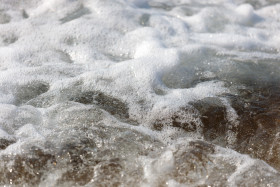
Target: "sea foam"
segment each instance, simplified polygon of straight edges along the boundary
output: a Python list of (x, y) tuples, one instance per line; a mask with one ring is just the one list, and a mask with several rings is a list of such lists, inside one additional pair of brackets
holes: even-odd
[(280, 50), (279, 17), (280, 5), (275, 1), (261, 0), (252, 2), (244, 0), (233, 1), (229, 0), (176, 0), (172, 1), (162, 0), (34, 0), (28, 1), (0, 0), (0, 185), (77, 186), (83, 185), (92, 186), (204, 186), (277, 186), (279, 182), (279, 112)]

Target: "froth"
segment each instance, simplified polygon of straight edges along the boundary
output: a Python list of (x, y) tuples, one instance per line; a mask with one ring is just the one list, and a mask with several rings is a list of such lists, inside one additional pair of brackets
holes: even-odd
[[(143, 1), (139, 0), (94, 1), (82, 0), (50, 0), (14, 1), (0, 0), (0, 154), (4, 161), (0, 168), (0, 184), (31, 185), (46, 185), (51, 180), (53, 185), (109, 185), (176, 186), (187, 185), (191, 186), (208, 185), (250, 186), (272, 184), (279, 184), (279, 173), (264, 162), (243, 154), (255, 148), (255, 143), (264, 136), (269, 149), (277, 155), (278, 127), (274, 127), (279, 121), (276, 110), (279, 100), (279, 40), (279, 5), (264, 1), (257, 1), (253, 4), (245, 4), (245, 0), (235, 2), (228, 0), (197, 1), (193, 0), (170, 1), (164, 0)], [(251, 156), (268, 161), (278, 167), (274, 157), (267, 159), (268, 152), (265, 148), (260, 151), (250, 152)], [(268, 114), (274, 123), (270, 126), (263, 122)], [(248, 180), (241, 175), (248, 176)]]

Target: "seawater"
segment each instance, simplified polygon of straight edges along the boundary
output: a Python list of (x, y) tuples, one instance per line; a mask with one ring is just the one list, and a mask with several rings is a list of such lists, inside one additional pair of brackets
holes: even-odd
[(171, 0), (0, 0), (0, 185), (5, 186), (164, 186), (172, 187), (187, 186), (279, 186), (280, 182), (280, 81), (280, 3), (272, 0)]

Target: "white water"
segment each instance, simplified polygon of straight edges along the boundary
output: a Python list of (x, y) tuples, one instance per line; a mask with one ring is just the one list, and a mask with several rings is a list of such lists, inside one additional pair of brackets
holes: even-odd
[[(0, 0), (0, 154), (3, 159), (0, 162), (0, 184), (55, 186), (83, 185), (94, 186), (98, 185), (149, 186), (278, 186), (280, 179), (277, 161), (280, 153), (278, 128), (279, 120), (279, 107), (277, 97), (269, 92), (278, 89), (280, 77), (280, 6), (277, 1), (185, 0), (36, 0), (26, 1)], [(265, 117), (253, 116), (259, 112), (252, 111), (252, 126), (246, 121), (247, 111), (251, 111), (251, 102), (260, 101), (268, 87), (269, 93), (265, 104), (265, 114), (273, 112), (271, 119), (273, 128), (260, 121)], [(244, 90), (254, 96), (242, 94)], [(254, 145), (260, 143), (259, 149)], [(268, 135), (262, 136), (265, 131)]]

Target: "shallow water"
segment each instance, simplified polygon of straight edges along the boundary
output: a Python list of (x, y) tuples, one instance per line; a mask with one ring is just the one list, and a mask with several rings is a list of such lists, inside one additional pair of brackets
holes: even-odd
[(280, 46), (280, 4), (272, 0), (237, 1), (225, 0), (198, 1), (194, 0), (55, 0), (0, 0), (0, 185), (13, 186), (172, 186), (280, 186), (280, 84)]

